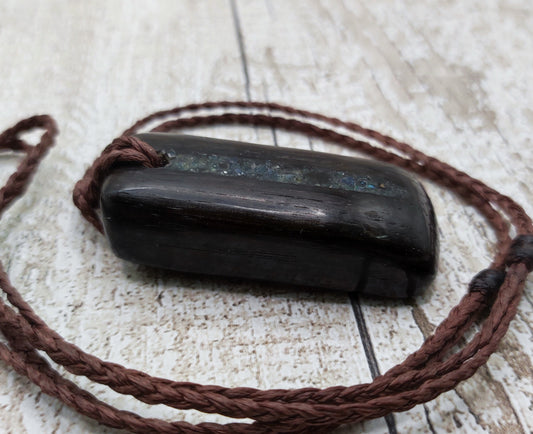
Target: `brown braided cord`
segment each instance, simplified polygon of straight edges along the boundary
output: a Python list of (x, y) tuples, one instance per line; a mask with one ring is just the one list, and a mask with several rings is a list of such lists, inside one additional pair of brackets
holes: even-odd
[[(0, 286), (17, 312), (2, 301), (0, 305), (0, 329), (10, 345), (0, 344), (0, 357), (19, 373), (28, 377), (46, 393), (56, 397), (80, 412), (106, 425), (138, 432), (228, 433), (301, 432), (329, 430), (343, 424), (379, 417), (395, 411), (403, 411), (434, 398), (472, 375), (496, 349), (516, 312), (525, 281), (533, 260), (523, 253), (507, 255), (510, 244), (509, 221), (521, 237), (533, 234), (531, 219), (514, 201), (466, 174), (401, 142), (353, 123), (273, 103), (225, 101), (190, 105), (155, 113), (139, 121), (106, 148), (75, 187), (73, 195), (75, 203), (90, 223), (102, 233), (102, 226), (96, 213), (101, 185), (109, 171), (118, 164), (136, 164), (153, 168), (166, 163), (150, 146), (130, 136), (153, 121), (173, 117), (157, 126), (153, 131), (165, 131), (216, 124), (241, 124), (274, 127), (301, 133), (365, 153), (379, 159), (405, 168), (450, 189), (481, 212), (495, 231), (497, 238), (497, 253), (489, 269), (504, 280), (492, 303), (491, 309), (479, 332), (456, 353), (448, 354), (449, 350), (458, 343), (489, 301), (488, 279), (473, 278), (471, 289), (419, 349), (404, 361), (370, 383), (347, 387), (261, 390), (250, 388), (230, 388), (167, 380), (98, 359), (64, 340), (38, 317), (12, 285), (0, 263)], [(150, 404), (162, 404), (181, 409), (192, 409), (234, 417), (256, 419), (254, 424), (236, 423), (223, 425), (210, 423), (195, 425), (180, 421), (172, 422), (146, 418), (113, 408), (80, 389), (53, 369), (37, 350), (45, 351), (52, 360), (74, 374), (81, 375)], [(0, 191), (0, 214), (14, 198), (22, 194), (39, 161), (50, 146), (57, 131), (53, 120), (46, 116), (36, 116), (20, 122), (0, 135), (0, 148), (27, 153), (16, 171)], [(36, 127), (44, 128), (45, 132), (35, 147), (28, 145), (17, 134)], [(365, 136), (392, 150), (388, 151), (352, 137), (353, 133)], [(182, 117), (183, 113), (223, 109), (223, 113)], [(265, 109), (277, 115), (264, 114)], [(250, 109), (260, 112), (251, 114)]]

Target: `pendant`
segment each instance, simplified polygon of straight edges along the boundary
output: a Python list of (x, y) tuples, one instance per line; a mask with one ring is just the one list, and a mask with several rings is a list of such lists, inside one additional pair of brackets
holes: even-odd
[(385, 163), (324, 153), (192, 136), (162, 133), (148, 133), (136, 135), (166, 157), (168, 164), (161, 168), (117, 167), (105, 180), (101, 194), (101, 206), (105, 232), (116, 255), (128, 261), (190, 273), (251, 279), (332, 290), (353, 291), (376, 296), (404, 298), (421, 293), (435, 275), (438, 252), (437, 228), (432, 204), (421, 184), (407, 172)]

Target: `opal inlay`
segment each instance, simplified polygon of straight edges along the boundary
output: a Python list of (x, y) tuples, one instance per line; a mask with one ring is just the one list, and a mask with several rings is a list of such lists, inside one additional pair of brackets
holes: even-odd
[(219, 155), (199, 153), (187, 154), (177, 154), (173, 151), (162, 152), (169, 162), (169, 166), (176, 170), (194, 173), (207, 173), (217, 175), (235, 177), (250, 177), (261, 180), (291, 184), (302, 184), (327, 188), (370, 193), (382, 196), (396, 197), (406, 194), (405, 190), (400, 187), (393, 185), (384, 178), (377, 179), (367, 175), (362, 176), (344, 171), (338, 171), (316, 167), (300, 168), (296, 169), (293, 165), (285, 165), (281, 162), (266, 161), (243, 157), (231, 157)]

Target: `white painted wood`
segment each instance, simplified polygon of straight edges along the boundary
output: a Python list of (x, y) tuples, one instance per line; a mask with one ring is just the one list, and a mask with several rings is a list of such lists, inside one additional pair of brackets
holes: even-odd
[[(348, 296), (341, 294), (318, 294), (250, 284), (229, 287), (217, 281), (186, 279), (124, 263), (113, 256), (106, 243), (79, 215), (70, 200), (72, 186), (105, 145), (135, 119), (154, 110), (202, 100), (246, 99), (278, 101), (352, 120), (399, 138), (472, 174), (515, 198), (531, 214), (533, 193), (528, 181), (533, 170), (532, 121), (533, 91), (531, 87), (533, 11), (528, 1), (417, 2), (247, 1), (68, 2), (64, 0), (42, 2), (6, 0), (0, 4), (0, 131), (22, 117), (39, 112), (55, 115), (61, 130), (57, 145), (41, 167), (29, 191), (0, 221), (0, 255), (12, 278), (40, 315), (64, 337), (101, 357), (169, 378), (235, 386), (284, 387), (347, 385), (370, 380), (371, 373)], [(427, 432), (529, 432), (533, 431), (532, 390), (532, 286), (530, 280), (517, 317), (496, 355), (471, 379), (433, 401), (393, 417), (338, 429), (338, 433)], [(446, 315), (461, 297), (472, 274), (488, 264), (494, 238), (478, 214), (445, 191), (425, 182), (438, 214), (441, 233), (441, 255), (438, 278), (427, 293), (410, 304), (362, 298), (361, 308), (380, 372), (403, 360)], [(113, 432), (73, 413), (3, 366), (0, 370), (0, 433), (51, 433)], [(223, 127), (206, 129), (204, 134), (347, 154), (337, 147), (277, 131)], [(228, 420), (222, 417), (148, 406), (82, 380), (75, 380), (113, 405), (146, 415), (197, 422)], [(16, 158), (0, 155), (0, 182), (15, 166)]]

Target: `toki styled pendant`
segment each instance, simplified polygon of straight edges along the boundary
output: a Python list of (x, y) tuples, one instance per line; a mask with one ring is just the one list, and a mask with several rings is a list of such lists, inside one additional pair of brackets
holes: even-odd
[(101, 206), (106, 234), (116, 255), (128, 261), (185, 272), (259, 280), (333, 290), (354, 291), (371, 295), (402, 298), (420, 294), (435, 275), (438, 251), (437, 228), (432, 204), (421, 184), (408, 173), (385, 163), (330, 154), (185, 135), (161, 133), (147, 133), (136, 135), (166, 157), (168, 164), (161, 168), (122, 167), (114, 169), (106, 179), (101, 192)]

